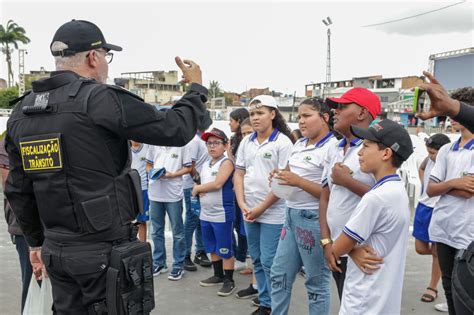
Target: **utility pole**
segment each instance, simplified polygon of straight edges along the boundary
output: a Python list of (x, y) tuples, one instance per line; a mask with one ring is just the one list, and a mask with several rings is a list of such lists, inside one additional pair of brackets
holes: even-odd
[(326, 71), (326, 82), (324, 87), (323, 92), (322, 98), (324, 99), (325, 97), (329, 96), (330, 91), (330, 87), (329, 85), (331, 81), (331, 55), (330, 40), (331, 36), (330, 25), (332, 25), (332, 22), (329, 16), (327, 18), (322, 20), (322, 21), (327, 28), (327, 50)]
[(19, 94), (20, 96), (24, 94), (25, 92), (26, 87), (25, 84), (25, 73), (24, 66), (25, 66), (24, 62), (25, 54), (27, 54), (27, 50), (25, 49), (20, 49), (18, 50), (19, 54)]

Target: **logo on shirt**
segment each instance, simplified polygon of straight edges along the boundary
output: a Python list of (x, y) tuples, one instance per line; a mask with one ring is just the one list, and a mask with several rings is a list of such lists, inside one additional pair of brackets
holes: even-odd
[(221, 254), (225, 254), (224, 255), (229, 253), (229, 249), (227, 248), (220, 248), (219, 251)]
[(171, 158), (176, 158), (174, 159), (178, 158), (178, 154), (173, 153), (172, 155), (171, 153)]
[(272, 158), (272, 154), (268, 152), (267, 152), (263, 154), (263, 158), (267, 159), (271, 159)]
[(216, 171), (215, 171), (211, 173), (211, 176), (215, 176), (219, 173)]
[(304, 159), (306, 161), (310, 161), (312, 159), (311, 156), (305, 156)]
[(141, 157), (140, 160), (141, 161), (145, 161), (147, 159), (145, 157)]
[(463, 171), (460, 173), (460, 177), (464, 177), (470, 175), (468, 171)]

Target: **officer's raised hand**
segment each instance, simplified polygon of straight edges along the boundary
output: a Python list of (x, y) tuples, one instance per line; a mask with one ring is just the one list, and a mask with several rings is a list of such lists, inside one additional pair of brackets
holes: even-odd
[(176, 63), (179, 67), (183, 73), (182, 78), (183, 78), (181, 82), (186, 83), (197, 83), (201, 85), (202, 85), (202, 73), (200, 68), (199, 65), (194, 62), (190, 60), (181, 60), (181, 58), (177, 56), (175, 59)]

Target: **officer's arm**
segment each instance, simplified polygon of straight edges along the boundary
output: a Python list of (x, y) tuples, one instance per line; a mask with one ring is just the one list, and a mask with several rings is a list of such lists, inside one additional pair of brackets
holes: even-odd
[(127, 93), (121, 92), (116, 93), (121, 111), (121, 125), (123, 129), (124, 136), (128, 139), (148, 144), (166, 146), (183, 146), (193, 138), (200, 124), (208, 114), (204, 104), (207, 100), (207, 89), (199, 84), (192, 84), (188, 92), (169, 110), (160, 111), (154, 106), (147, 104)]
[(9, 202), (15, 215), (26, 240), (30, 247), (41, 247), (44, 240), (43, 232), (33, 188), (33, 184), (31, 180), (26, 174), (23, 169), (21, 156), (18, 149), (7, 133), (5, 145), (10, 161), (10, 171), (7, 180), (5, 190), (5, 195)]

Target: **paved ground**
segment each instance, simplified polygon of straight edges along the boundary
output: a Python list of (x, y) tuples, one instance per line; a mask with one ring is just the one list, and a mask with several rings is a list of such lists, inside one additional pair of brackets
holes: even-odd
[[(200, 268), (197, 272), (189, 272), (184, 275), (183, 279), (177, 282), (169, 281), (165, 275), (154, 277), (155, 285), (156, 307), (153, 314), (190, 314), (194, 315), (215, 314), (250, 314), (254, 309), (248, 300), (238, 300), (234, 296), (224, 297), (218, 297), (216, 293), (219, 288), (203, 288), (199, 286), (199, 281), (211, 275), (211, 269)], [(20, 302), (20, 273), (17, 253), (10, 241), (3, 215), (0, 215), (0, 255), (2, 263), (0, 270), (0, 314), (18, 314)], [(431, 262), (430, 258), (417, 255), (414, 250), (414, 240), (410, 238), (406, 268), (404, 279), (404, 287), (402, 303), (402, 314), (441, 314), (433, 309), (434, 303), (423, 303), (419, 301), (420, 295), (427, 285), (429, 277)], [(294, 286), (290, 314), (307, 314), (306, 297), (303, 278), (299, 276)], [(246, 288), (250, 282), (250, 277), (236, 273), (235, 280), (239, 289)], [(337, 314), (339, 304), (336, 291), (333, 284), (332, 293), (331, 314)], [(167, 247), (170, 254), (171, 239), (167, 236)], [(444, 297), (437, 299), (436, 303), (444, 302)], [(440, 286), (440, 295), (444, 294)], [(169, 260), (168, 265), (172, 265)]]

